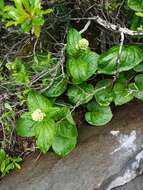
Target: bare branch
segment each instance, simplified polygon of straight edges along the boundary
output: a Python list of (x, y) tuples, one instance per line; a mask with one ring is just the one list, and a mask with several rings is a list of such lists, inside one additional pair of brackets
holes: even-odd
[(121, 32), (121, 35), (120, 46), (117, 58), (116, 65), (116, 74), (114, 78), (114, 82), (118, 79), (119, 75), (119, 69), (121, 57), (123, 45), (124, 45), (124, 39), (125, 37), (123, 32)]
[(121, 33), (132, 36), (142, 36), (143, 34), (143, 32), (131, 30), (125, 27), (121, 27), (121, 26), (117, 24), (117, 25), (111, 23), (105, 20), (98, 16), (93, 16), (95, 17), (89, 17), (85, 18), (87, 17), (81, 18), (71, 18), (71, 20), (88, 20), (93, 21), (91, 20), (95, 21), (100, 25), (109, 30), (111, 30), (118, 33)]
[(80, 32), (80, 34), (84, 33), (89, 27), (91, 23), (91, 20), (88, 20), (88, 21), (84, 27)]

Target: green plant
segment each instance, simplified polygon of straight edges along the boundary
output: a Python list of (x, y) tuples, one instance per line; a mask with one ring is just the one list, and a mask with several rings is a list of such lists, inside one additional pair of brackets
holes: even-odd
[(70, 29), (67, 36), (67, 54), (68, 58), (67, 63), (67, 69), (73, 82), (77, 84), (80, 84), (85, 81), (89, 79), (93, 74), (95, 75), (97, 68), (97, 66), (98, 54), (90, 50), (89, 45), (89, 41), (84, 38), (82, 38), (80, 34), (77, 30), (73, 29)]
[(12, 25), (20, 25), (21, 31), (24, 32), (30, 32), (30, 31), (36, 35), (36, 37), (39, 37), (41, 29), (44, 23), (44, 15), (53, 12), (53, 9), (42, 10), (41, 1), (42, 0), (12, 0), (14, 3), (14, 5), (3, 5), (3, 0), (1, 7), (3, 6), (4, 10), (3, 11), (2, 17), (3, 15), (3, 20), (6, 21), (6, 27), (8, 27)]
[(9, 79), (17, 85), (24, 85), (28, 87), (29, 83), (29, 74), (28, 70), (25, 65), (23, 61), (21, 60), (23, 59), (17, 58), (12, 62), (8, 62), (6, 65), (6, 66), (9, 71), (11, 75), (10, 75)]
[[(90, 49), (88, 40), (82, 37), (80, 33), (75, 29), (71, 28), (68, 33), (67, 36), (66, 52), (67, 58), (66, 66), (61, 71), (61, 66), (58, 61), (53, 59), (50, 53), (46, 54), (36, 53), (31, 65), (27, 66), (22, 60), (18, 58), (13, 62), (9, 62), (6, 66), (11, 74), (11, 80), (15, 81), (16, 85), (23, 85), (27, 88), (25, 90), (28, 95), (28, 111), (24, 112), (16, 122), (16, 131), (19, 136), (26, 137), (34, 137), (36, 140), (36, 145), (43, 153), (47, 153), (52, 148), (58, 155), (63, 156), (67, 155), (76, 146), (77, 140), (77, 132), (76, 125), (71, 114), (77, 106), (84, 106), (85, 110), (85, 120), (90, 124), (98, 127), (103, 126), (110, 122), (113, 116), (110, 106), (113, 102), (116, 106), (122, 105), (132, 100), (134, 97), (143, 100), (143, 91), (142, 80), (143, 82), (142, 65), (143, 60), (142, 51), (142, 47), (137, 45), (123, 45), (121, 53), (119, 55), (119, 46), (112, 47), (100, 55)], [(68, 106), (65, 104), (59, 104), (58, 99), (65, 92), (67, 92), (68, 100)], [(35, 81), (39, 83), (40, 87), (43, 87), (42, 94), (36, 91), (30, 90)], [(31, 77), (29, 73), (33, 72), (36, 72), (36, 78), (31, 81)]]
[(128, 7), (134, 11), (135, 11), (135, 14), (132, 20), (132, 28), (134, 29), (143, 30), (143, 18), (142, 20), (143, 16), (143, 2), (140, 0), (128, 0)]
[(19, 169), (21, 168), (20, 163), (22, 160), (22, 158), (18, 157), (12, 157), (7, 154), (6, 153), (4, 150), (5, 149), (0, 149), (0, 170), (1, 176), (6, 176), (4, 175), (9, 174), (10, 171), (15, 169)]
[[(83, 5), (83, 13), (86, 6), (81, 3), (76, 4), (77, 9), (72, 11), (73, 3), (62, 1), (54, 1), (31, 0), (10, 0), (8, 1), (0, 0), (0, 24), (1, 28), (0, 59), (0, 99), (1, 103), (0, 112), (0, 128), (1, 142), (0, 159), (1, 175), (5, 175), (12, 169), (19, 168), (19, 163), (22, 159), (12, 157), (5, 152), (10, 150), (14, 152), (15, 148), (20, 143), (19, 153), (23, 153), (23, 148), (25, 148), (25, 142), (30, 146), (31, 140), (44, 154), (51, 150), (63, 157), (73, 150), (77, 142), (77, 131), (76, 124), (72, 116), (77, 107), (81, 108), (86, 122), (95, 127), (100, 127), (105, 126), (111, 121), (113, 116), (111, 107), (124, 105), (136, 98), (143, 101), (143, 48), (142, 44), (143, 16), (143, 2), (140, 0), (129, 0), (125, 1), (111, 0), (103, 2), (103, 10), (107, 19), (106, 22), (100, 13), (100, 5), (96, 7), (99, 17), (90, 19), (99, 24), (95, 27), (92, 23), (88, 29), (88, 22), (81, 32), (71, 27), (66, 34), (72, 18), (72, 25), (76, 25), (78, 18), (73, 18), (76, 14), (81, 17), (79, 27), (84, 24), (83, 20), (88, 19), (76, 10), (81, 10)], [(38, 38), (34, 44), (32, 38), (27, 37), (23, 40), (22, 35), (12, 27), (8, 29), (4, 27), (14, 26), (19, 26), (22, 32), (33, 34)], [(50, 6), (54, 7), (54, 17), (49, 18), (49, 22), (44, 25), (46, 14), (52, 13), (53, 9), (46, 9)], [(101, 19), (101, 26), (111, 31), (109, 36), (101, 30), (99, 19)], [(125, 32), (121, 36), (121, 43), (119, 44), (120, 31)], [(92, 9), (89, 15), (87, 11), (86, 16), (91, 17)], [(42, 27), (43, 29), (41, 38), (39, 38)], [(28, 51), (31, 53), (26, 55), (24, 50)], [(17, 138), (16, 134), (20, 136), (25, 138)], [(82, 34), (86, 29), (85, 36)], [(86, 40), (87, 36), (91, 40)], [(17, 55), (22, 55), (22, 57), (17, 57)], [(65, 44), (65, 35), (67, 39)], [(119, 27), (116, 22), (120, 23)], [(129, 31), (128, 27), (132, 28)], [(30, 55), (33, 51), (33, 56)], [(27, 141), (27, 138), (32, 138)]]
[(4, 107), (4, 112), (1, 114), (0, 119), (1, 130), (3, 131), (3, 135), (0, 142), (0, 146), (2, 147), (6, 147), (8, 148), (13, 147), (13, 144), (15, 144), (15, 140), (13, 139), (12, 138), (14, 132), (15, 126), (16, 113), (14, 108), (10, 105), (8, 101), (4, 103), (4, 106), (1, 102), (1, 107)]
[(30, 92), (28, 96), (28, 104), (29, 112), (24, 113), (21, 117), (17, 122), (16, 126), (17, 134), (23, 137), (34, 137), (35, 135), (37, 147), (41, 149), (42, 153), (46, 153), (50, 148), (52, 145), (53, 150), (59, 155), (63, 156), (66, 155), (75, 147), (77, 139), (77, 131), (74, 120), (73, 119), (70, 112), (69, 108), (65, 106), (60, 107), (54, 106), (52, 102), (47, 98), (40, 94), (36, 92)]
[[(28, 96), (28, 105), (29, 111), (21, 115), (16, 124), (16, 128), (17, 134), (23, 137), (35, 137), (37, 146), (44, 154), (52, 147), (57, 154), (62, 156), (66, 155), (75, 147), (77, 139), (77, 129), (69, 108), (65, 105), (61, 106), (56, 105), (55, 99), (62, 95), (67, 90), (67, 95), (73, 106), (71, 106), (73, 110), (77, 107), (83, 105), (87, 110), (85, 114), (85, 120), (90, 124), (94, 126), (102, 126), (108, 123), (112, 119), (113, 115), (110, 106), (113, 102), (117, 107), (130, 101), (135, 97), (143, 100), (142, 93), (143, 89), (141, 83), (143, 79), (142, 74), (138, 74), (137, 77), (135, 70), (140, 70), (143, 59), (141, 46), (135, 45), (127, 45), (123, 46), (121, 54), (119, 56), (119, 46), (113, 47), (100, 55), (90, 50), (88, 40), (82, 37), (76, 29), (70, 29), (67, 36), (67, 41), (66, 50), (67, 54), (66, 73), (61, 73), (61, 69), (57, 65), (55, 78), (53, 78), (52, 82), (44, 92), (44, 96), (35, 91), (30, 92)], [(48, 56), (44, 58), (38, 55), (35, 55), (33, 69), (40, 70), (47, 65), (53, 65), (50, 53)], [(104, 75), (104, 79), (95, 82), (97, 76)], [(110, 76), (116, 76), (117, 71), (119, 75), (115, 81)], [(90, 78), (94, 76), (94, 84), (90, 84)], [(68, 85), (68, 82), (73, 83)], [(120, 62), (117, 61), (119, 57)]]
[[(74, 29), (70, 29), (67, 38), (67, 54), (68, 58), (67, 63), (67, 71), (72, 81), (73, 85), (68, 88), (68, 92), (67, 94), (71, 103), (77, 106), (84, 104), (88, 111), (85, 114), (85, 118), (88, 123), (95, 126), (101, 126), (107, 124), (112, 118), (112, 113), (110, 108), (110, 104), (114, 102), (115, 105), (118, 106), (122, 105), (130, 101), (135, 97), (141, 99), (142, 99), (142, 88), (138, 88), (135, 83), (130, 85), (130, 80), (132, 80), (136, 74), (133, 70), (138, 70), (138, 72), (142, 71), (142, 63), (143, 59), (142, 52), (143, 50), (137, 45), (125, 45), (123, 46), (121, 54), (119, 55), (120, 46), (115, 46), (109, 49), (105, 52), (100, 55), (98, 55), (90, 50), (88, 41), (82, 38), (78, 31)], [(90, 84), (84, 82), (90, 82), (90, 77), (97, 76), (104, 75), (104, 79), (98, 80), (95, 86)], [(135, 81), (142, 80), (142, 74), (135, 77)], [(111, 76), (115, 77), (118, 73), (119, 75), (115, 81), (111, 77)], [(117, 62), (119, 58), (119, 63)]]

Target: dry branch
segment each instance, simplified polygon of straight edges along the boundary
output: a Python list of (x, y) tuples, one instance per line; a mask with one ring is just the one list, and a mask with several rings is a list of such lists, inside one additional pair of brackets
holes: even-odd
[(125, 27), (121, 27), (118, 23), (117, 25), (111, 23), (106, 20), (105, 20), (98, 16), (93, 16), (95, 17), (89, 17), (85, 18), (87, 17), (81, 18), (71, 18), (71, 20), (88, 20), (92, 21), (92, 20), (97, 22), (98, 24), (107, 29), (118, 33), (123, 33), (127, 35), (134, 36), (142, 36), (143, 34), (143, 32), (131, 30)]

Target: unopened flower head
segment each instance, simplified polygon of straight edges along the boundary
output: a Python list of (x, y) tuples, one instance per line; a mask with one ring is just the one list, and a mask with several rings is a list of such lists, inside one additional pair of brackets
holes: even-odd
[(86, 50), (87, 49), (89, 45), (89, 41), (84, 38), (83, 38), (80, 40), (79, 41), (78, 45), (80, 49)]
[(33, 120), (36, 121), (42, 121), (44, 119), (45, 115), (45, 113), (43, 113), (40, 109), (36, 109), (31, 115)]

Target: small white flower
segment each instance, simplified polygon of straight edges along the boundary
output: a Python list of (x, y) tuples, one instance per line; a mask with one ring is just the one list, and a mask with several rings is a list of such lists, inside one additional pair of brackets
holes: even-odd
[(79, 41), (78, 45), (80, 49), (86, 50), (87, 49), (89, 45), (89, 41), (84, 38), (83, 38), (80, 40)]
[(36, 121), (42, 121), (44, 119), (45, 115), (45, 113), (43, 113), (40, 109), (36, 109), (31, 115), (33, 120)]

